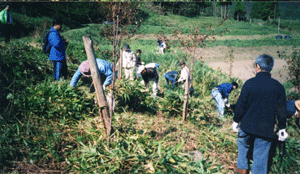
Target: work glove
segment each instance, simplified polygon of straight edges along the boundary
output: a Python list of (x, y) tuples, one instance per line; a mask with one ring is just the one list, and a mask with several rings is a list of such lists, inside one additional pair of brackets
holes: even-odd
[(229, 108), (230, 107), (230, 103), (228, 103), (224, 105), (227, 105), (225, 106)]
[(225, 97), (224, 102), (227, 104), (228, 103), (228, 99), (226, 98)]
[(278, 136), (278, 140), (281, 141), (285, 141), (287, 139), (288, 135), (289, 134), (287, 134), (285, 129), (281, 129), (280, 131), (279, 129)]
[(146, 92), (149, 92), (149, 89), (147, 87)]
[(232, 126), (231, 126), (233, 130), (233, 132), (238, 132), (238, 124), (239, 123), (233, 122)]
[(103, 86), (103, 90), (105, 90), (106, 86), (104, 84)]

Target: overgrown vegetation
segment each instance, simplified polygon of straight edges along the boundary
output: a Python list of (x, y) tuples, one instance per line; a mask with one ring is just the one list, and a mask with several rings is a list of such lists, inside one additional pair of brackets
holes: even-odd
[[(127, 40), (121, 43), (129, 43), (132, 50), (143, 49), (142, 60), (147, 63), (156, 62), (162, 66), (158, 69), (160, 76), (159, 83), (163, 90), (156, 98), (147, 93), (143, 85), (138, 81), (131, 83), (121, 80), (116, 80), (116, 110), (113, 120), (113, 133), (111, 137), (111, 143), (107, 146), (104, 129), (97, 108), (94, 102), (94, 94), (87, 92), (92, 79), (82, 78), (74, 89), (69, 87), (70, 78), (77, 69), (81, 61), (86, 60), (82, 36), (91, 35), (94, 42), (96, 57), (112, 61), (112, 47), (110, 42), (102, 36), (107, 25), (90, 24), (86, 27), (61, 33), (70, 43), (67, 49), (67, 62), (69, 70), (69, 75), (68, 79), (52, 83), (52, 65), (41, 49), (42, 38), (27, 38), (13, 41), (9, 44), (4, 45), (0, 44), (0, 91), (1, 110), (0, 115), (0, 161), (1, 171), (8, 173), (14, 171), (22, 173), (29, 172), (41, 173), (45, 170), (49, 172), (110, 173), (231, 173), (229, 167), (236, 158), (236, 139), (237, 135), (232, 133), (230, 127), (233, 110), (227, 109), (225, 115), (226, 119), (222, 121), (217, 118), (215, 104), (210, 95), (211, 89), (221, 83), (237, 81), (241, 87), (243, 82), (208, 67), (206, 63), (196, 61), (194, 67), (194, 87), (195, 91), (189, 102), (189, 114), (185, 123), (180, 122), (182, 113), (183, 89), (171, 86), (167, 86), (163, 74), (171, 70), (179, 70), (177, 58), (173, 53), (168, 51), (163, 55), (155, 53), (156, 45), (155, 40)], [(216, 26), (218, 20), (205, 17), (192, 19), (173, 15), (165, 16), (154, 16), (150, 13), (149, 17), (139, 30), (141, 34), (157, 34), (155, 30), (165, 33), (171, 33), (172, 29), (180, 29), (184, 33), (189, 33), (191, 24), (199, 26), (200, 32), (205, 31), (211, 26)], [(288, 132), (290, 136), (287, 142), (287, 155), (284, 160), (283, 170), (287, 173), (299, 171), (299, 130), (294, 125), (293, 120), (289, 120)], [(249, 29), (246, 23), (228, 20), (224, 24), (223, 31), (231, 25), (239, 27), (228, 31), (228, 35), (235, 35), (238, 30), (244, 35), (276, 33), (276, 29), (254, 25)], [(281, 162), (277, 150), (271, 172), (276, 173)], [(232, 104), (238, 99), (240, 89), (232, 92), (229, 99)], [(237, 41), (217, 41), (211, 44), (238, 46), (232, 43)], [(268, 38), (260, 43), (253, 43), (253, 45), (277, 45)], [(176, 53), (180, 58), (187, 55), (178, 48)], [(171, 22), (164, 28), (160, 26), (160, 20)], [(288, 97), (295, 99), (294, 93), (289, 93)], [(195, 157), (196, 152), (200, 152), (202, 156)], [(190, 60), (191, 56), (186, 56), (186, 60)], [(244, 46), (250, 46), (245, 41)], [(289, 89), (294, 86), (289, 84)], [(204, 24), (200, 25), (201, 19)]]

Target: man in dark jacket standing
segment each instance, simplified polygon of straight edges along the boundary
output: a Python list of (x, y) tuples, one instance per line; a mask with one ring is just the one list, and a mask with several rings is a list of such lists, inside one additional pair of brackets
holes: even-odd
[(59, 32), (62, 28), (62, 23), (63, 23), (62, 19), (57, 18), (52, 21), (53, 27), (51, 27), (48, 39), (51, 46), (50, 54), (49, 56), (49, 60), (53, 62), (53, 68), (54, 76), (53, 74), (54, 80), (54, 81), (57, 80), (63, 76), (66, 80), (67, 76), (67, 67), (65, 51), (67, 44), (68, 46), (68, 41), (61, 36)]
[(276, 80), (271, 78), (270, 72), (273, 68), (274, 62), (273, 58), (269, 55), (263, 54), (256, 58), (256, 77), (250, 79), (246, 81), (243, 87), (235, 109), (234, 118), (233, 117), (234, 122), (232, 126), (233, 131), (237, 131), (238, 124), (240, 123), (240, 128), (238, 131), (238, 136), (237, 140), (238, 150), (237, 166), (233, 166), (235, 171), (241, 173), (246, 173), (248, 168), (248, 162), (247, 155), (250, 145), (253, 144), (253, 162), (251, 170), (254, 174), (267, 174), (267, 168), (269, 151), (272, 140), (275, 136), (273, 131), (276, 120), (278, 121), (279, 135), (279, 140), (284, 142), (288, 135), (285, 130), (286, 126), (286, 96), (284, 87)]

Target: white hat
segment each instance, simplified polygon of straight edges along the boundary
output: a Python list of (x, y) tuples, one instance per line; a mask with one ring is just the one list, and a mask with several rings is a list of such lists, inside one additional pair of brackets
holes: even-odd
[(137, 73), (141, 74), (141, 73), (146, 67), (144, 65), (140, 65), (142, 66), (139, 66)]

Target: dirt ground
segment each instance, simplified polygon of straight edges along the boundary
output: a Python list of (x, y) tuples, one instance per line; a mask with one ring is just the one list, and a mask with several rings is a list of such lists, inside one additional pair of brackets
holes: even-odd
[[(254, 64), (254, 60), (239, 60), (233, 62), (232, 73), (232, 77), (235, 77), (245, 81), (255, 76)], [(279, 59), (275, 59), (273, 70), (271, 71), (272, 77), (282, 83), (282, 82), (286, 81), (288, 77), (287, 68), (285, 67), (286, 63), (284, 60)], [(229, 63), (227, 63), (223, 61), (219, 62), (212, 62), (207, 64), (212, 68), (216, 70), (219, 69), (224, 73), (230, 74), (229, 73)]]
[(285, 82), (288, 78), (288, 71), (286, 66), (286, 62), (278, 57), (277, 51), (286, 51), (289, 55), (292, 51), (292, 47), (273, 46), (251, 47), (245, 47), (247, 48), (239, 47), (234, 47), (230, 48), (222, 46), (217, 47), (209, 48), (202, 49), (200, 48), (196, 50), (196, 55), (197, 55), (212, 68), (216, 70), (219, 69), (223, 72), (229, 74), (230, 70), (229, 69), (229, 53), (230, 49), (233, 49), (233, 53), (234, 59), (232, 66), (231, 75), (245, 81), (255, 76), (254, 66), (254, 62), (256, 57), (262, 54), (266, 54), (270, 55), (275, 59), (275, 63), (272, 72), (271, 70), (272, 77), (281, 82)]

